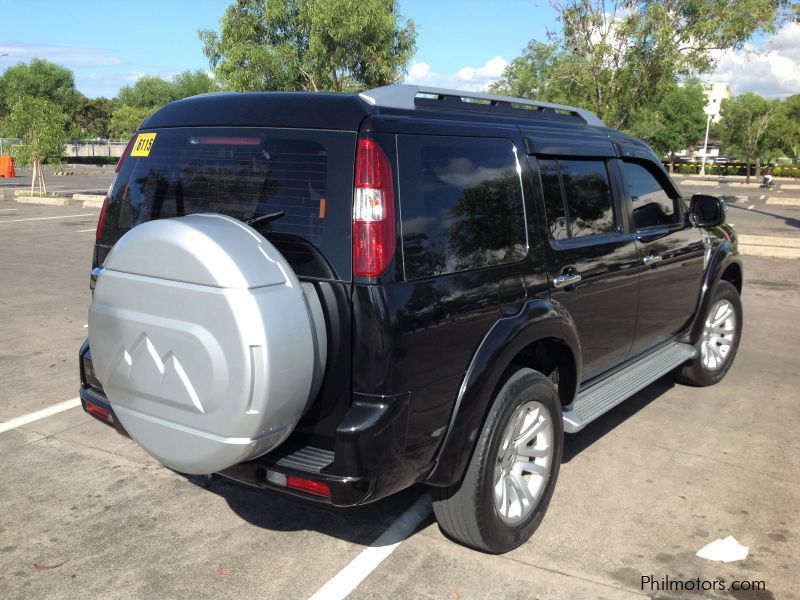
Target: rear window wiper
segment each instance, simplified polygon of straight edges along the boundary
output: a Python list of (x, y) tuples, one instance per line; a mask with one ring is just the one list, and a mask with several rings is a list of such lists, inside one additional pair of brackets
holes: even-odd
[(264, 221), (269, 222), (276, 220), (286, 215), (286, 211), (278, 211), (276, 212), (262, 215), (250, 219), (245, 222), (246, 224), (251, 225)]

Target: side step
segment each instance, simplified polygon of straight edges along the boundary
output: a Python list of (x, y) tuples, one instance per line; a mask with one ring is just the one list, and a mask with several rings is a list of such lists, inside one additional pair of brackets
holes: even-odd
[(573, 403), (571, 409), (563, 413), (564, 431), (570, 433), (578, 432), (589, 423), (594, 420), (653, 382), (696, 355), (696, 349), (690, 344), (674, 342), (659, 349), (634, 362), (620, 371), (580, 391)]

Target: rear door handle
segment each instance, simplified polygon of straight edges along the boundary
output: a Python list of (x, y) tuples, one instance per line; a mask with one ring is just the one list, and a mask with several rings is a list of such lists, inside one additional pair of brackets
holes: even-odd
[(554, 277), (553, 282), (554, 287), (559, 288), (563, 288), (571, 286), (576, 284), (581, 281), (581, 275), (577, 273), (566, 273)]
[(642, 260), (644, 265), (651, 266), (655, 266), (663, 260), (662, 256), (658, 255), (646, 255)]

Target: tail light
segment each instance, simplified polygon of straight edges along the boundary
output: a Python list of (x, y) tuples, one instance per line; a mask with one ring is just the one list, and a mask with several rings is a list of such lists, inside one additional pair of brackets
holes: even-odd
[(330, 487), (325, 483), (293, 476), (287, 476), (287, 488), (294, 489), (318, 496), (326, 497), (330, 498)]
[(379, 275), (385, 272), (393, 256), (395, 248), (394, 199), (392, 171), (388, 157), (375, 141), (361, 138), (358, 142), (355, 173), (355, 192), (353, 212), (353, 275), (370, 277)]
[(97, 417), (105, 421), (111, 422), (112, 420), (109, 411), (106, 410), (92, 403), (87, 401), (86, 406), (88, 412)]
[(130, 152), (134, 141), (138, 135), (134, 135), (127, 144), (115, 168), (115, 174), (103, 203), (99, 217), (96, 232), (96, 240), (99, 241), (101, 237), (106, 217), (107, 210), (109, 202), (109, 197), (116, 181), (116, 177), (121, 171), (124, 161)]
[(313, 495), (329, 498), (331, 494), (329, 485), (323, 482), (308, 479), (296, 476), (288, 475), (267, 469), (265, 476), (266, 480), (272, 484), (281, 487), (301, 491)]

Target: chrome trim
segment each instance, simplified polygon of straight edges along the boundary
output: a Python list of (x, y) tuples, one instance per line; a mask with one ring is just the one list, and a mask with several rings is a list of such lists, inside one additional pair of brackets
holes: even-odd
[(659, 255), (650, 255), (643, 257), (642, 262), (646, 265), (655, 265), (663, 261), (663, 257)]
[(99, 277), (103, 271), (103, 267), (102, 266), (96, 267), (91, 270), (90, 277), (90, 290), (94, 291), (97, 281)]
[(557, 288), (564, 288), (579, 283), (581, 280), (581, 275), (576, 273), (571, 274), (564, 274), (554, 277), (553, 282), (553, 286)]

